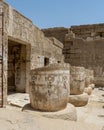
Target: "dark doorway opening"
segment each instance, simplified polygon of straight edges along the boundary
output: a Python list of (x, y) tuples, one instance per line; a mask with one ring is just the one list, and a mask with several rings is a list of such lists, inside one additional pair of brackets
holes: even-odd
[(25, 92), (26, 82), (26, 45), (11, 41), (8, 41), (8, 80), (7, 78), (8, 82), (8, 92)]
[(44, 66), (50, 65), (49, 64), (49, 58), (45, 57), (44, 60)]

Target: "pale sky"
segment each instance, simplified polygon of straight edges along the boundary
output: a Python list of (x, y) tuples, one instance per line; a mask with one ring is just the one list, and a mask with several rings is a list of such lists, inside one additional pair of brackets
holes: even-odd
[(28, 18), (32, 20), (34, 24), (41, 28), (59, 27), (69, 27), (72, 25), (92, 24), (100, 23), (104, 23), (104, 0), (3, 0), (12, 6), (14, 8), (20, 12)]

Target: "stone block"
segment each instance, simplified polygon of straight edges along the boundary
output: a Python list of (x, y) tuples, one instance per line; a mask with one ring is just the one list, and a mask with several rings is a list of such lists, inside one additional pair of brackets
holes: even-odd
[(84, 90), (85, 86), (85, 68), (83, 67), (71, 66), (70, 69), (70, 78), (71, 76), (70, 80), (71, 78), (70, 83), (70, 94), (75, 95), (82, 94)]
[(85, 69), (86, 78), (85, 79), (85, 87), (88, 87), (89, 85), (94, 83), (94, 71), (93, 70)]
[(73, 104), (74, 106), (79, 107), (87, 105), (89, 97), (88, 94), (84, 93), (83, 94), (77, 95), (69, 95), (69, 103)]
[(91, 87), (93, 90), (95, 88), (95, 84), (90, 84), (89, 87)]
[(69, 68), (69, 64), (53, 64), (48, 66), (40, 68), (39, 68), (32, 70), (31, 71), (30, 89), (30, 102), (32, 107), (37, 110), (46, 111), (57, 111), (65, 108), (67, 104), (68, 100), (68, 97), (70, 88), (69, 84), (70, 84), (69, 76), (70, 76)]
[(92, 93), (92, 87), (90, 87), (90, 84), (88, 87), (84, 89), (84, 92), (88, 94), (89, 95), (93, 94)]

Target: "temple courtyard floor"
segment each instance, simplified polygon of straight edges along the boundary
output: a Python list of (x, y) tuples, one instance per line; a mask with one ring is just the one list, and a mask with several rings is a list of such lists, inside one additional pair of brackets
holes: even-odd
[(30, 106), (29, 103), (29, 95), (27, 94), (16, 93), (14, 94), (12, 93), (8, 95), (8, 104), (6, 108), (0, 108), (0, 129), (3, 130), (104, 130), (104, 88), (95, 88), (90, 96), (89, 101), (87, 105), (83, 107), (77, 107), (77, 121), (73, 121), (67, 120), (67, 117), (65, 120), (61, 119), (58, 119), (50, 118), (42, 116), (41, 112), (34, 111)]

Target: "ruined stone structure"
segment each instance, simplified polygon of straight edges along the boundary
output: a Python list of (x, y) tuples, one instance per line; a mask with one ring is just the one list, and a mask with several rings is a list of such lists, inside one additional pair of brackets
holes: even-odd
[(70, 84), (70, 94), (73, 95), (78, 95), (83, 93), (85, 86), (85, 77), (86, 77), (85, 73), (85, 69), (86, 68), (82, 67), (71, 66), (70, 69), (70, 76), (71, 74), (70, 78), (71, 76), (70, 81), (71, 79)]
[[(40, 104), (40, 96), (35, 97), (31, 95), (31, 102), (33, 107), (40, 110), (48, 111), (52, 111), (59, 110), (65, 107), (67, 103), (67, 99), (69, 94), (70, 94), (69, 85), (66, 85), (66, 79), (63, 78), (63, 74), (65, 71), (62, 66), (61, 70), (57, 67), (53, 69), (53, 67), (45, 67), (52, 64), (61, 63), (65, 62), (72, 65), (72, 69), (76, 71), (71, 71), (71, 83), (69, 82), (71, 86), (71, 94), (75, 95), (82, 94), (87, 83), (91, 86), (89, 76), (85, 78), (83, 75), (84, 71), (82, 72), (75, 68), (78, 67), (73, 68), (73, 66), (79, 66), (83, 68), (90, 69), (94, 70), (94, 76), (95, 74), (94, 80), (97, 85), (103, 85), (104, 78), (103, 63), (103, 56), (104, 58), (103, 49), (103, 31), (102, 29), (103, 25), (83, 26), (76, 27), (71, 27), (70, 29), (62, 27), (63, 28), (57, 28), (41, 30), (32, 23), (32, 22), (10, 6), (2, 1), (0, 3), (0, 76), (0, 106), (5, 108), (7, 101), (7, 96), (9, 92), (30, 92), (30, 89), (34, 90), (33, 95), (40, 92), (40, 88), (39, 91), (35, 91), (37, 87), (43, 85), (45, 93), (47, 91), (48, 94), (51, 94), (49, 98), (43, 96), (47, 101), (45, 108), (44, 105), (44, 101), (43, 97)], [(50, 76), (54, 75), (55, 82), (52, 84), (51, 81), (44, 81), (48, 74), (49, 78)], [(33, 78), (35, 76), (37, 80), (35, 85), (32, 84), (33, 79), (35, 79), (30, 77), (30, 71)], [(55, 86), (57, 91), (61, 91), (58, 93), (49, 93), (54, 90)], [(85, 103), (89, 100), (84, 94), (85, 99), (84, 101)], [(40, 80), (37, 76), (42, 74), (43, 77)], [(48, 89), (48, 83), (54, 87)], [(70, 77), (70, 73), (67, 73), (67, 77), (65, 74), (66, 78)], [(36, 100), (36, 104), (39, 103), (39, 105), (35, 106), (35, 98)], [(85, 91), (87, 94), (89, 91), (87, 88)], [(76, 96), (82, 100), (80, 96)], [(57, 98), (57, 103), (54, 103)], [(43, 71), (45, 68), (48, 70)], [(56, 72), (58, 76), (55, 76)], [(39, 84), (42, 82), (44, 84)], [(57, 97), (55, 100), (53, 98)], [(64, 57), (62, 54), (63, 51)], [(69, 72), (71, 70), (67, 70)], [(64, 50), (63, 48), (64, 45)], [(59, 88), (60, 85), (60, 90)]]
[(52, 37), (53, 38), (46, 38), (41, 30), (37, 27), (28, 19), (12, 8), (12, 7), (1, 1), (0, 4), (0, 12), (0, 29), (1, 27), (0, 34), (0, 58), (1, 62), (0, 67), (0, 76), (1, 74), (0, 81), (0, 105), (5, 107), (6, 106), (7, 98), (7, 94), (9, 91), (28, 92), (29, 92), (29, 78), (30, 70), (33, 69), (45, 66), (49, 64), (58, 63), (63, 61), (62, 51), (63, 45), (61, 42)]
[(89, 94), (90, 95), (92, 94), (92, 90), (94, 87), (94, 83), (93, 85), (94, 79), (94, 77), (93, 70), (85, 69), (86, 68), (79, 66), (81, 67), (77, 66), (71, 66), (70, 69), (70, 90), (69, 99), (69, 103), (70, 103), (77, 107), (85, 106), (88, 102), (89, 98)]
[(73, 65), (80, 66), (84, 66), (85, 68), (94, 70), (94, 74), (95, 76), (94, 81), (97, 86), (104, 86), (104, 64), (103, 66), (104, 60), (104, 55), (103, 50), (104, 46), (103, 31), (104, 28), (103, 27), (104, 25), (94, 25), (90, 26), (80, 26), (78, 30), (78, 27), (72, 27), (72, 29), (75, 34), (76, 38), (66, 40), (65, 44), (65, 48), (63, 52), (65, 55), (65, 62), (70, 62), (72, 66)]
[(65, 41), (65, 37), (67, 33), (68, 35), (68, 28), (60, 27), (61, 28), (57, 27), (56, 28), (42, 29), (43, 33), (44, 31), (45, 36), (50, 37), (54, 37), (60, 41), (60, 42), (64, 43)]
[[(73, 26), (70, 28), (64, 28), (65, 31), (64, 32), (62, 28), (44, 29), (43, 32), (45, 32), (45, 36), (52, 36), (57, 37), (62, 43), (63, 41), (64, 46), (63, 53), (65, 57), (65, 61), (66, 63), (70, 63), (73, 66), (82, 66), (88, 69), (94, 70), (94, 81), (97, 86), (104, 86), (104, 50), (104, 24), (95, 24), (93, 25), (89, 25)], [(70, 31), (74, 34), (72, 38), (72, 33), (71, 35)], [(59, 38), (58, 37), (59, 34), (59, 37), (61, 33), (61, 39)], [(54, 33), (55, 31), (55, 35)], [(66, 33), (67, 32), (69, 33)]]
[(68, 97), (70, 93), (70, 69), (69, 64), (65, 64), (60, 63), (62, 64), (55, 64), (40, 68), (39, 69), (31, 70), (31, 74), (30, 95), (30, 99), (31, 105), (34, 109), (44, 111), (57, 111), (63, 109), (67, 106), (68, 101)]
[(85, 69), (85, 76), (86, 74), (85, 81), (85, 87), (87, 87), (91, 84), (94, 84), (94, 71), (93, 70)]

